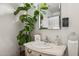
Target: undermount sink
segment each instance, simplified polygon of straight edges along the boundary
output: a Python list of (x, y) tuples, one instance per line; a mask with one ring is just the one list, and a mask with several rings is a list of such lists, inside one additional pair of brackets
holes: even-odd
[(33, 44), (31, 45), (34, 46), (35, 48), (39, 48), (44, 49), (53, 47), (54, 44), (50, 44), (42, 41), (40, 42), (36, 42)]

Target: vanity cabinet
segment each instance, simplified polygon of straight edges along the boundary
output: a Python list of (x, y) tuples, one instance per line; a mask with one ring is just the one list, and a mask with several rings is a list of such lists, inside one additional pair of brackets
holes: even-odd
[(25, 55), (28, 56), (60, 56), (64, 55), (64, 54), (66, 47), (65, 45), (59, 45), (59, 46), (55, 44), (51, 43), (40, 42), (36, 42), (35, 41), (27, 43), (25, 45)]
[(49, 55), (39, 52), (35, 51), (31, 49), (27, 48), (26, 50), (25, 48), (25, 55), (28, 56), (47, 56)]

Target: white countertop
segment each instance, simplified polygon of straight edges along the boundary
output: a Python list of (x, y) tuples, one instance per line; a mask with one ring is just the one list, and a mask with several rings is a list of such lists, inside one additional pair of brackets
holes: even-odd
[[(39, 42), (33, 42), (35, 41), (24, 44), (25, 46), (25, 48), (29, 48), (30, 49), (38, 52), (47, 54), (51, 55), (62, 56), (63, 55), (66, 48), (66, 45), (56, 45), (52, 43), (45, 43), (45, 45)], [(43, 49), (43, 47), (44, 47), (44, 48)]]

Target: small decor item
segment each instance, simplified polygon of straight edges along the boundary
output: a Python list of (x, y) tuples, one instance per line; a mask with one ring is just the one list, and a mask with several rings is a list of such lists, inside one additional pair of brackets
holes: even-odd
[(34, 40), (37, 41), (41, 41), (40, 35), (39, 34), (35, 34), (37, 35), (34, 35)]
[(62, 21), (62, 26), (65, 27), (69, 27), (69, 18), (67, 17), (65, 18), (63, 18)]

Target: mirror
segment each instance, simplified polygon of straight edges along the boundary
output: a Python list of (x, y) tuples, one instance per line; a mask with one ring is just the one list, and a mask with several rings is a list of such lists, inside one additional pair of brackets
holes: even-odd
[[(61, 6), (60, 6), (60, 3), (46, 3), (47, 6), (48, 6), (48, 9), (47, 10), (39, 10), (43, 12), (43, 19), (42, 20), (39, 18), (39, 27), (40, 29), (60, 29), (60, 25), (61, 25), (60, 22), (61, 22), (60, 17), (61, 17), (61, 8), (60, 8)], [(39, 16), (40, 17), (40, 16)]]

